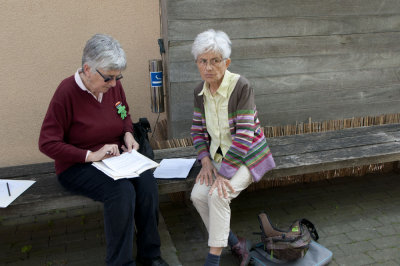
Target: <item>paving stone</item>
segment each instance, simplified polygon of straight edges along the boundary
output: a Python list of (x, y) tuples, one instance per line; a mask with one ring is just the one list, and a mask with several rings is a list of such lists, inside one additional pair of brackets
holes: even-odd
[[(378, 199), (374, 200), (370, 200), (358, 202), (357, 205), (364, 210), (368, 211), (372, 209), (379, 209), (387, 205), (388, 204), (384, 201), (385, 199)], [(391, 198), (388, 195), (386, 199), (387, 199)]]
[(354, 242), (345, 234), (338, 234), (340, 235), (336, 235), (328, 236), (322, 239), (320, 237), (319, 242), (319, 243), (326, 246), (338, 245), (343, 244), (348, 244), (352, 242)]
[(400, 216), (395, 213), (387, 213), (387, 212), (381, 216), (377, 218), (382, 224), (387, 224), (400, 223)]
[(203, 259), (197, 259), (193, 261), (187, 262), (186, 261), (185, 266), (197, 266), (204, 265), (205, 258)]
[(199, 243), (192, 243), (191, 245), (175, 244), (176, 245), (176, 249), (179, 250), (178, 255), (179, 259), (185, 266), (187, 262), (192, 262), (196, 260), (203, 260), (203, 264), (206, 257), (209, 249), (207, 245), (207, 242), (201, 242)]
[(394, 247), (392, 248), (387, 248), (370, 251), (367, 252), (367, 254), (371, 257), (373, 257), (376, 262), (383, 262), (391, 260), (400, 258), (400, 248), (398, 247)]
[(349, 232), (347, 232), (346, 235), (353, 241), (362, 241), (369, 240), (381, 237), (379, 233), (375, 230), (373, 228), (369, 228), (367, 229), (360, 230), (356, 230)]
[(376, 247), (369, 241), (360, 241), (362, 242), (358, 242), (345, 244), (338, 245), (338, 247), (342, 250), (344, 255), (348, 255), (362, 253), (369, 251), (376, 250)]
[(364, 217), (364, 215), (363, 214), (360, 218), (349, 223), (355, 230), (363, 230), (370, 231), (374, 229), (383, 225), (383, 223), (373, 218), (369, 217)]
[(396, 235), (383, 237), (371, 239), (370, 241), (377, 249), (381, 249), (393, 247), (400, 247), (400, 235)]
[(174, 265), (178, 266), (182, 265), (179, 259), (177, 254), (177, 250), (173, 242), (169, 233), (163, 217), (164, 216), (160, 215), (159, 227), (160, 237), (162, 240), (161, 250), (161, 254), (164, 260), (170, 265)]
[(338, 262), (337, 264), (334, 260), (330, 262), (329, 265), (330, 266), (339, 266)]
[(332, 252), (333, 256), (333, 258), (339, 256), (345, 256), (345, 254), (342, 249), (340, 249), (339, 245), (332, 245), (330, 246), (326, 245), (328, 246), (324, 246)]
[(369, 264), (370, 266), (379, 264), (381, 266), (398, 266), (399, 264), (399, 263), (393, 260), (388, 260), (390, 261), (378, 262), (380, 263)]
[(400, 228), (398, 228), (400, 225), (394, 226), (396, 225), (390, 224), (388, 225), (384, 225), (381, 227), (376, 227), (377, 232), (381, 234), (383, 236), (388, 236), (398, 234), (400, 234)]
[(367, 255), (363, 253), (357, 253), (359, 254), (354, 254), (346, 256), (335, 257), (334, 262), (342, 266), (358, 266), (371, 264), (376, 262), (374, 259)]
[(323, 233), (326, 235), (335, 235), (350, 232), (354, 231), (354, 229), (351, 225), (347, 224), (336, 224), (332, 225), (324, 226), (317, 232), (322, 233)]

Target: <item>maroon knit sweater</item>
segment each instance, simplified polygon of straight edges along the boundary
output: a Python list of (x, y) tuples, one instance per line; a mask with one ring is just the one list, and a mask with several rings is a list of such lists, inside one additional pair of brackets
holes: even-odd
[[(121, 83), (117, 81), (116, 86), (103, 94), (103, 98), (101, 103), (96, 100), (92, 95), (87, 92), (82, 90), (75, 82), (74, 76), (64, 79), (55, 92), (53, 97), (50, 103), (45, 117), (42, 126), (39, 139), (39, 147), (40, 151), (55, 160), (56, 175), (61, 173), (76, 163), (84, 163), (86, 156), (87, 150), (96, 151), (106, 144), (117, 144), (120, 148), (123, 143), (123, 139), (125, 132), (133, 132), (132, 123), (129, 113), (129, 110)], [(123, 121), (114, 104), (119, 101), (123, 103), (128, 113), (128, 115)]]

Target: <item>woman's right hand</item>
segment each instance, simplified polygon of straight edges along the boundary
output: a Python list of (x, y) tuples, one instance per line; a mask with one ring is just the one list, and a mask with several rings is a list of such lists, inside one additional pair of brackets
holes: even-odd
[(88, 162), (93, 162), (100, 161), (107, 158), (120, 155), (119, 148), (118, 150), (118, 145), (114, 144), (107, 144), (95, 152), (90, 152), (86, 160)]
[(206, 186), (211, 186), (213, 183), (213, 175), (216, 175), (217, 171), (217, 170), (212, 163), (209, 157), (205, 157), (201, 159), (202, 167), (199, 173), (196, 178), (196, 183), (199, 182), (200, 182), (201, 186), (204, 182)]

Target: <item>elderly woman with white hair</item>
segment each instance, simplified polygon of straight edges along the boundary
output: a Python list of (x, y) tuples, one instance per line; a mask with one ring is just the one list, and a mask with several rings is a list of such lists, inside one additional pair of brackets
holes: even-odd
[(231, 42), (226, 33), (212, 29), (201, 33), (196, 37), (192, 46), (192, 53), (203, 81), (194, 89), (194, 111), (191, 132), (198, 157), (202, 165), (191, 194), (191, 200), (199, 213), (209, 233), (208, 245), (210, 249), (206, 259), (205, 265), (219, 265), (220, 256), (223, 248), (229, 244), (233, 252), (239, 259), (241, 265), (247, 265), (250, 259), (249, 252), (251, 245), (246, 239), (236, 236), (230, 229), (230, 220), (231, 216), (230, 201), (235, 198), (253, 182), (259, 181), (265, 173), (275, 167), (274, 161), (260, 125), (254, 100), (254, 92), (248, 81), (243, 77), (227, 70), (230, 64)]
[(97, 34), (88, 40), (83, 51), (82, 62), (82, 68), (78, 69), (75, 74), (63, 80), (58, 87), (50, 103), (42, 125), (39, 141), (39, 149), (46, 155), (55, 160), (55, 169), (59, 181), (68, 191), (86, 196), (94, 200), (102, 202), (104, 206), (104, 218), (105, 236), (107, 245), (106, 260), (107, 265), (136, 265), (133, 255), (133, 243), (136, 224), (137, 246), (137, 259), (143, 265), (168, 265), (160, 256), (160, 239), (158, 229), (158, 193), (156, 181), (150, 169), (143, 173), (138, 178), (114, 180), (93, 166), (92, 162), (119, 155), (122, 151), (129, 152), (140, 147), (133, 137), (133, 129), (128, 106), (120, 80), (122, 76), (121, 72), (126, 69), (126, 58), (125, 53), (118, 41), (107, 35)]

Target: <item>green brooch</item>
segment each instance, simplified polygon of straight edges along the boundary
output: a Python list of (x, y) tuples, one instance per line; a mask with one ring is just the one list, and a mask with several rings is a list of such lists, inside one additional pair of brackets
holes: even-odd
[(124, 120), (127, 115), (126, 107), (122, 105), (122, 104), (119, 100), (115, 105), (116, 109), (117, 107), (118, 113), (119, 115), (120, 113), (121, 118)]

